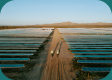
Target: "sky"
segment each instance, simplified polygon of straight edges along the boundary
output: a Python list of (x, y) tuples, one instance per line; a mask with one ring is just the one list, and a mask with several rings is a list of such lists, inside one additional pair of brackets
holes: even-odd
[(0, 25), (30, 25), (43, 24), (47, 24), (58, 23), (70, 21), (70, 22), (79, 23), (92, 23), (101, 22), (112, 23), (112, 14), (110, 9), (108, 5), (105, 3), (99, 0), (15, 0), (8, 2), (2, 9), (1, 13), (0, 14)]

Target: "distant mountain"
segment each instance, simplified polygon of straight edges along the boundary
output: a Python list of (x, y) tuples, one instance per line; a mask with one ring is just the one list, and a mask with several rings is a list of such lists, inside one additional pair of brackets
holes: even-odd
[[(96, 25), (105, 26), (106, 25), (110, 26), (111, 25), (112, 27), (112, 23), (105, 23), (101, 22), (95, 23), (75, 23), (71, 22), (67, 21), (69, 22), (56, 23), (50, 24), (43, 24), (39, 25), (41, 24), (31, 25), (24, 25), (22, 26), (29, 27), (44, 27), (42, 26), (49, 27), (53, 26), (51, 27), (56, 26), (58, 27), (59, 26), (81, 26), (92, 25), (90, 26), (94, 25), (92, 26)], [(1, 25), (0, 26), (0, 27), (7, 26), (9, 25)], [(19, 25), (17, 26), (21, 26), (23, 25)], [(15, 27), (15, 26), (16, 25), (12, 26)], [(9, 27), (10, 27), (11, 26), (9, 26)]]
[[(69, 22), (56, 23), (50, 24), (43, 24), (39, 26), (65, 26), (68, 25), (66, 26), (71, 25), (112, 25), (112, 23), (104, 23), (100, 22), (96, 23), (75, 23), (71, 22), (67, 21)], [(35, 25), (38, 26), (40, 25)]]

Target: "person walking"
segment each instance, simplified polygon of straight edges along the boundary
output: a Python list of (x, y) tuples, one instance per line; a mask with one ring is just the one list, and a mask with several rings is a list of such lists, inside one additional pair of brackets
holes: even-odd
[(52, 49), (51, 54), (53, 58), (53, 53), (54, 53)]

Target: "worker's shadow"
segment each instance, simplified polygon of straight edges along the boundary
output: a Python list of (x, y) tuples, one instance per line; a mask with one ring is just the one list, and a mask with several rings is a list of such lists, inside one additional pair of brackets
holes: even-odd
[(60, 42), (59, 53), (58, 52), (57, 57), (59, 56), (62, 44), (62, 42)]

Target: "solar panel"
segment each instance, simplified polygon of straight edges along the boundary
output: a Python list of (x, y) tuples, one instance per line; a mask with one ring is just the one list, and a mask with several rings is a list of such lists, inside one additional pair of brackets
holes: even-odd
[(112, 49), (69, 49), (72, 50), (109, 50), (110, 51), (111, 50), (112, 52)]
[[(32, 36), (30, 36), (30, 35), (28, 36), (28, 35), (20, 36), (24, 34), (17, 35), (16, 36), (13, 34), (13, 35), (0, 35), (0, 37), (13, 37), (16, 38), (17, 36), (18, 38), (47, 38), (49, 36), (49, 34), (47, 35), (44, 34), (44, 35), (39, 35), (38, 37), (37, 34)], [(45, 36), (44, 35), (45, 35)]]
[(32, 38), (28, 38), (22, 37), (24, 38), (13, 37), (9, 38), (11, 37), (0, 37), (0, 41), (3, 40), (8, 41), (17, 40), (15, 41), (19, 40), (17, 41), (26, 40), (45, 40), (47, 38), (38, 38), (36, 37)]
[(104, 63), (104, 64), (108, 63), (112, 63), (112, 60), (79, 60), (76, 62), (81, 63), (100, 63), (100, 64)]
[(100, 41), (102, 40), (96, 41), (80, 41), (82, 40), (76, 41), (68, 41), (64, 40), (68, 43), (88, 43), (86, 44), (91, 43), (103, 43), (101, 42), (106, 43), (112, 43), (110, 39), (110, 41)]
[(6, 41), (11, 42), (27, 42), (25, 41), (30, 42), (42, 42), (46, 40), (44, 39), (37, 40), (39, 39), (31, 40), (21, 40), (21, 37), (20, 40), (7, 40), (8, 38), (5, 40), (0, 40), (0, 42), (8, 42)]
[(27, 48), (23, 47), (4, 47), (0, 48), (0, 50), (36, 50), (40, 48), (31, 48), (33, 47), (29, 48), (25, 47)]
[(84, 46), (86, 47), (68, 47), (71, 49), (83, 49), (87, 48), (92, 49), (103, 49), (101, 48), (107, 49), (111, 49), (112, 47), (93, 47), (87, 46), (89, 47)]
[(30, 43), (35, 44), (40, 44), (44, 42), (29, 42), (25, 41), (27, 42), (0, 42), (0, 44), (7, 44), (5, 43), (12, 44), (21, 43), (22, 44), (26, 44)]
[(66, 43), (70, 45), (71, 44), (71, 45), (78, 44), (82, 45), (83, 44), (99, 44), (97, 45), (101, 44), (104, 45), (102, 44), (107, 44), (108, 45), (112, 44), (112, 42), (108, 42), (108, 41), (103, 43), (103, 40), (102, 42), (98, 42), (92, 43), (93, 42), (89, 43), (83, 43), (85, 42), (80, 43), (82, 42), (75, 43)]
[(63, 39), (66, 41), (80, 41), (78, 40), (83, 41), (100, 41), (98, 40), (103, 41), (108, 41), (110, 39), (104, 39), (106, 38), (101, 39), (95, 38), (97, 39), (90, 39), (92, 38), (86, 39), (79, 39), (75, 38), (77, 39)]
[(112, 52), (73, 52), (71, 53), (78, 54), (112, 54)]
[(0, 50), (0, 52), (36, 52), (36, 50)]
[(112, 55), (74, 55), (74, 57), (85, 57), (98, 58), (112, 58)]
[(30, 58), (0, 58), (0, 61), (25, 61), (30, 60)]
[(0, 68), (19, 68), (24, 67), (24, 64), (0, 64)]
[(73, 44), (67, 46), (74, 47), (112, 47), (112, 45), (102, 45), (104, 44), (98, 45), (89, 45), (83, 44), (85, 45), (81, 44), (83, 45), (71, 45)]
[(97, 68), (91, 67), (82, 67), (83, 72), (84, 71), (95, 72), (110, 72), (111, 70), (111, 68), (109, 67), (101, 68), (103, 67), (95, 67)]
[(68, 36), (63, 36), (64, 39), (76, 39), (74, 40), (82, 39), (86, 39), (84, 40), (88, 39), (92, 40), (90, 39), (112, 39), (108, 37), (106, 38), (102, 37), (98, 38), (100, 37), (93, 37), (95, 38), (91, 37), (86, 37), (88, 36), (84, 37), (74, 37), (78, 35), (76, 35), (71, 37), (70, 35)]
[(83, 40), (90, 39), (102, 39), (100, 40), (107, 38), (105, 39), (110, 39), (108, 40), (112, 39), (112, 38), (104, 37), (106, 38), (102, 37), (98, 38), (100, 37), (93, 37), (95, 38), (91, 37), (78, 37), (72, 36), (74, 37), (67, 37), (69, 36), (65, 37), (67, 36), (62, 37), (66, 40), (67, 39), (78, 39), (76, 40), (81, 39), (85, 39)]
[(15, 54), (10, 53), (12, 54), (7, 53), (9, 54), (5, 54), (1, 53), (3, 54), (0, 53), (0, 56), (30, 56), (35, 54), (16, 54), (14, 53)]
[(7, 46), (24, 46), (22, 47), (27, 46), (32, 46), (36, 47), (37, 45), (37, 47), (41, 45), (42, 44), (24, 44), (20, 43), (12, 44), (5, 43), (7, 44), (3, 43), (5, 44), (0, 44), (0, 46), (4, 46), (2, 47)]
[(98, 38), (107, 38), (112, 39), (112, 35), (105, 35), (107, 36), (103, 35), (62, 35), (65, 37), (69, 37), (74, 38), (72, 37), (79, 38), (87, 38), (85, 39), (89, 38), (93, 38), (91, 39)]

